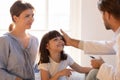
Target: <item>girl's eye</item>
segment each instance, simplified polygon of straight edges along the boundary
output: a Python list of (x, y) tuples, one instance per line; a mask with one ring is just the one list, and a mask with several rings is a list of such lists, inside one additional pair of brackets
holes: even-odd
[(54, 37), (54, 41), (57, 41), (59, 39), (55, 38)]

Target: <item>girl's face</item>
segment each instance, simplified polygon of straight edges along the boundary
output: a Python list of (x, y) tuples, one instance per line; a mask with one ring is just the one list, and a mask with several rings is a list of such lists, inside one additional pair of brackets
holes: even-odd
[(30, 29), (32, 24), (34, 20), (34, 16), (33, 18), (34, 14), (34, 13), (32, 9), (28, 9), (24, 11), (20, 14), (20, 16), (19, 17), (15, 16), (13, 16), (13, 17), (15, 21), (16, 26), (20, 26), (20, 28), (26, 29)]
[(61, 52), (63, 50), (65, 42), (64, 44), (64, 40), (63, 42), (62, 37), (56, 37), (50, 40), (49, 41), (46, 48), (51, 52)]

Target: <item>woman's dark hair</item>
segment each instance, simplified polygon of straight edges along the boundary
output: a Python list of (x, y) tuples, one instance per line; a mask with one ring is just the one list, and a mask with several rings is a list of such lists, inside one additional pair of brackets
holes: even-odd
[(21, 1), (23, 0), (18, 0), (11, 6), (10, 11), (10, 13), (13, 21), (14, 21), (13, 16), (15, 16), (19, 17), (20, 14), (24, 11), (28, 9), (33, 9), (34, 11), (34, 7), (29, 3)]
[[(42, 37), (39, 50), (40, 55), (40, 59), (39, 63), (49, 63), (50, 62), (49, 58), (50, 54), (48, 50), (47, 48), (46, 50), (46, 46), (49, 41), (50, 40), (56, 37), (60, 37), (58, 36), (62, 37), (62, 38), (64, 42), (64, 38), (63, 37), (58, 31), (54, 30), (52, 31), (51, 31), (47, 33)], [(61, 60), (66, 60), (67, 59), (67, 55), (63, 53), (65, 52), (63, 51), (61, 51), (60, 61)]]
[(120, 20), (120, 0), (99, 0), (98, 2), (98, 6), (99, 10), (103, 12), (107, 11), (107, 12), (112, 14), (114, 17), (115, 18), (119, 20)]

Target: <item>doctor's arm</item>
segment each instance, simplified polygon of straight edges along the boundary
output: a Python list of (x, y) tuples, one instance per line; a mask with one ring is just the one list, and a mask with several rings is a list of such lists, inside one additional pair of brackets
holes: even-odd
[(95, 40), (86, 41), (74, 39), (67, 35), (69, 34), (65, 33), (62, 29), (61, 32), (62, 33), (64, 38), (66, 42), (67, 47), (68, 46), (72, 46), (78, 48), (82, 50), (87, 54), (98, 54), (102, 55), (115, 54), (115, 52), (113, 48), (114, 42), (113, 40), (109, 41), (93, 41)]

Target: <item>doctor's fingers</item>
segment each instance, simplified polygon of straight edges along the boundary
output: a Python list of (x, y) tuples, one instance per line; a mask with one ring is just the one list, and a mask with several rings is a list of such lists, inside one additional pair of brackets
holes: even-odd
[(95, 59), (92, 59), (91, 62), (92, 67), (94, 68), (99, 66), (99, 60)]
[(60, 30), (63, 35), (64, 39), (67, 41), (71, 39), (68, 35), (69, 34), (65, 33), (62, 29)]
[(98, 68), (104, 63), (103, 59), (92, 59), (91, 62), (92, 67), (94, 68)]

